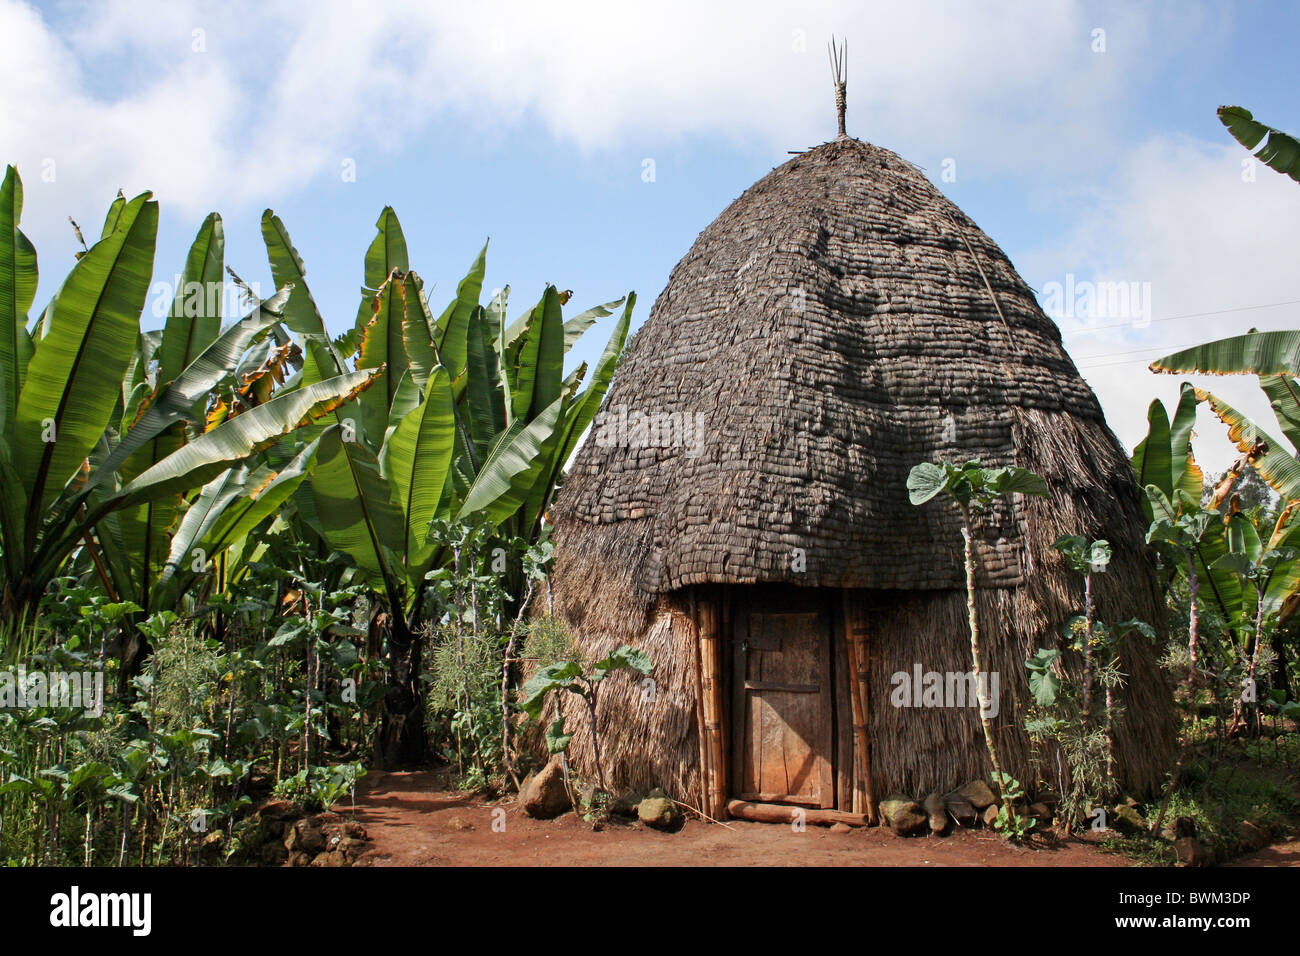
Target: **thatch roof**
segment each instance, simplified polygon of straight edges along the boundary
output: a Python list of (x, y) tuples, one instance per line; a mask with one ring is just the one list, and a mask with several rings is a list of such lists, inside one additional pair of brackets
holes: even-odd
[[(796, 156), (751, 187), (706, 229), (673, 272), (615, 379), (601, 417), (577, 456), (555, 509), (561, 562), (608, 554), (647, 597), (693, 584), (783, 581), (808, 586), (867, 588), (959, 588), (963, 584), (956, 510), (937, 502), (917, 509), (906, 499), (906, 473), (919, 461), (980, 459), (992, 466), (1030, 457), (1049, 471), (1056, 499), (1068, 501), (1084, 522), (1072, 531), (1097, 534), (1135, 527), (1136, 489), (1123, 450), (1105, 423), (1099, 405), (1062, 346), (1060, 334), (1001, 250), (917, 169), (889, 151), (845, 136)], [(1031, 556), (1021, 545), (1030, 509), (1023, 503), (1001, 505), (984, 521), (980, 573), (986, 585), (1019, 586)], [(619, 429), (637, 414), (700, 424), (702, 443), (693, 450), (671, 436)]]

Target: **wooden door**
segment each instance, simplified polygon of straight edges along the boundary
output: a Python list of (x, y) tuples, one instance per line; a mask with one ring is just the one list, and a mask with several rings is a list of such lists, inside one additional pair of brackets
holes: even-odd
[(733, 617), (732, 794), (745, 801), (797, 804), (825, 809), (835, 807), (833, 716), (830, 619), (820, 595), (785, 596), (795, 592), (781, 592), (781, 599), (740, 601)]

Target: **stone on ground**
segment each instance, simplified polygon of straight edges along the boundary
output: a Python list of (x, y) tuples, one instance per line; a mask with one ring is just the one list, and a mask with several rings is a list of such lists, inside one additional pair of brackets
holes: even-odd
[(958, 789), (957, 793), (964, 797), (978, 810), (983, 810), (996, 802), (996, 797), (989, 785), (982, 780), (972, 780)]
[(648, 797), (639, 804), (637, 812), (639, 820), (648, 827), (661, 830), (672, 830), (682, 821), (682, 813), (674, 802), (664, 797)]
[(916, 835), (929, 831), (929, 820), (922, 807), (914, 801), (901, 797), (891, 797), (881, 802), (879, 808), (887, 824), (898, 834), (902, 836)]
[(554, 759), (525, 783), (520, 798), (521, 809), (529, 816), (539, 819), (550, 819), (560, 815), (571, 809), (571, 803), (565, 786), (562, 765), (558, 759)]

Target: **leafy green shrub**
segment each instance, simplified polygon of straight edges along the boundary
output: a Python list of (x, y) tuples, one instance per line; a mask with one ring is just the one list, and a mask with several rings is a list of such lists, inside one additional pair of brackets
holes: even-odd
[(294, 801), (310, 812), (330, 810), (341, 798), (353, 792), (357, 782), (364, 776), (366, 772), (360, 763), (343, 763), (330, 766), (311, 766), (283, 779), (275, 788), (274, 792), (277, 797)]

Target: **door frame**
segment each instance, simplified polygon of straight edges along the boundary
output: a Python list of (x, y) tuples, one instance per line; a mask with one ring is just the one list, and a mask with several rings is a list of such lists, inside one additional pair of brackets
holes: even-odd
[(721, 656), (726, 707), (725, 795), (727, 800), (745, 800), (739, 789), (744, 776), (746, 687), (742, 672), (742, 642), (747, 639), (751, 613), (819, 613), (824, 631), (825, 730), (821, 744), (822, 756), (828, 763), (829, 792), (821, 794), (821, 805), (795, 801), (764, 801), (774, 805), (818, 809), (848, 809), (851, 802), (853, 757), (852, 736), (845, 731), (851, 727), (848, 692), (849, 670), (844, 638), (842, 603), (839, 590), (804, 588), (791, 585), (767, 584), (729, 588), (725, 603), (729, 613), (724, 615), (724, 652)]

